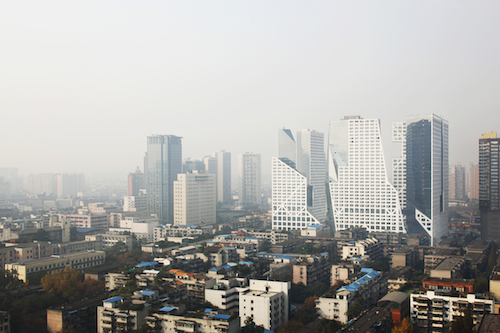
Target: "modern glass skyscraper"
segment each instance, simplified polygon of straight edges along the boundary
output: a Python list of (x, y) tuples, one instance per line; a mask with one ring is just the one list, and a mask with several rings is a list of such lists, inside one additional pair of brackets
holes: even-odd
[(499, 164), (500, 160), (500, 140), (495, 132), (483, 134), (479, 142), (479, 206), (481, 213), (481, 238), (484, 240), (498, 240), (500, 237), (500, 168)]
[(181, 137), (170, 135), (156, 135), (147, 137), (146, 171), (148, 203), (148, 212), (151, 214), (156, 214), (161, 221), (173, 223), (173, 207), (174, 200), (173, 193), (173, 184), (177, 179), (177, 175), (182, 173), (182, 150)]
[(324, 134), (306, 129), (298, 133), (296, 143), (289, 129), (280, 129), (278, 133), (278, 157), (272, 159), (272, 228), (280, 230), (298, 230), (303, 229), (313, 224), (323, 224), (326, 218), (326, 186), (325, 182), (326, 164), (324, 149)]
[(331, 122), (330, 127), (328, 153), (328, 165), (329, 187), (332, 213), (336, 230), (341, 230), (353, 227), (362, 227), (371, 232), (406, 232), (401, 206), (397, 190), (388, 180), (381, 138), (380, 123), (379, 119), (363, 119), (358, 116), (348, 116), (340, 120)]
[(425, 115), (408, 116), (406, 122), (406, 160), (405, 164), (406, 174), (406, 196), (408, 211), (407, 221), (415, 226), (419, 225), (423, 230), (430, 236), (432, 245), (438, 244), (442, 237), (448, 234), (449, 165), (448, 156), (448, 122), (440, 117), (433, 114), (423, 114)]

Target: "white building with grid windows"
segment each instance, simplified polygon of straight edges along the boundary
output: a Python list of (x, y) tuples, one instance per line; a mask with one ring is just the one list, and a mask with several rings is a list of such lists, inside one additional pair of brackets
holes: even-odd
[[(325, 182), (326, 166), (326, 161), (323, 147), (324, 143), (324, 134), (306, 129), (298, 133), (296, 143), (289, 129), (280, 129), (278, 135), (278, 144), (279, 150), (277, 158), (273, 158), (272, 165), (272, 195), (273, 199), (272, 214), (272, 228), (280, 230), (300, 230), (314, 224), (323, 224), (326, 218), (326, 186)], [(295, 144), (295, 150), (292, 149)]]
[(401, 206), (397, 190), (388, 180), (381, 138), (380, 123), (379, 119), (363, 119), (359, 116), (346, 116), (342, 120), (330, 122), (330, 126), (328, 154), (328, 166), (329, 186), (332, 212), (336, 230), (342, 230), (354, 227), (365, 227), (369, 232), (379, 231), (406, 232)]

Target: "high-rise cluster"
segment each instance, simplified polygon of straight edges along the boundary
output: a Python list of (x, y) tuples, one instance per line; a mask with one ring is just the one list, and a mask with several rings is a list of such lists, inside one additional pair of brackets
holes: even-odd
[[(448, 122), (433, 114), (406, 117), (406, 122), (395, 122), (392, 127), (392, 140), (401, 143), (401, 156), (393, 160), (393, 183), (389, 181), (382, 143), (380, 119), (364, 119), (359, 116), (348, 116), (330, 123), (326, 160), (325, 158), (323, 134), (308, 130), (300, 131), (295, 139), (289, 129), (283, 129), (278, 131), (278, 157), (273, 158), (272, 168), (272, 225), (274, 229), (287, 230), (303, 229), (313, 224), (328, 223), (327, 216), (337, 231), (354, 227), (362, 227), (371, 232), (405, 232), (410, 228), (429, 235), (434, 245), (448, 232), (447, 210), (449, 191), (448, 150)], [(329, 214), (326, 214), (327, 202)]]

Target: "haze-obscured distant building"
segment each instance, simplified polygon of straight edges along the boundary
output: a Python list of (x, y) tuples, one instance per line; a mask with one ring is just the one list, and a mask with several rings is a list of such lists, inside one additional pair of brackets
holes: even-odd
[(232, 202), (231, 185), (231, 153), (229, 152), (221, 151), (214, 153), (214, 156), (217, 160), (217, 173), (216, 180), (217, 202), (227, 204)]
[(450, 171), (450, 193), (449, 198), (452, 200), (466, 200), (466, 186), (465, 188), (466, 182), (466, 174), (465, 169), (462, 165), (459, 164), (451, 166)]
[(140, 192), (140, 190), (144, 190), (146, 188), (145, 185), (145, 177), (144, 173), (141, 172), (139, 168), (137, 168), (137, 169), (134, 173), (130, 173), (128, 176), (128, 196), (138, 196)]
[(253, 206), (261, 204), (261, 155), (252, 153), (238, 154), (238, 165), (239, 187), (238, 197), (239, 203), (244, 206)]
[(183, 174), (178, 174), (177, 179), (174, 183), (174, 225), (212, 225), (216, 223), (216, 192), (215, 175), (194, 170)]
[(182, 148), (181, 137), (170, 135), (155, 135), (147, 137), (147, 149), (146, 160), (147, 172), (146, 176), (147, 180), (148, 210), (149, 214), (155, 214), (162, 222), (173, 222), (174, 212), (174, 202), (173, 183), (177, 178), (177, 174), (182, 173)]

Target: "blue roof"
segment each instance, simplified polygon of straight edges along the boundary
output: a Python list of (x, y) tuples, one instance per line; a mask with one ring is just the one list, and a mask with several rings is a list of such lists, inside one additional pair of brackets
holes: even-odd
[(116, 296), (105, 300), (102, 301), (105, 302), (113, 303), (124, 299), (124, 297), (120, 296)]
[(219, 235), (215, 237), (218, 237), (227, 238), (231, 235), (226, 235), (228, 234), (224, 235)]
[(232, 266), (228, 265), (224, 265), (220, 267), (223, 269), (228, 270), (232, 270)]
[(159, 263), (156, 261), (153, 261), (149, 262), (142, 262), (136, 265), (136, 267), (148, 267), (157, 265)]
[(276, 258), (283, 259), (292, 259), (293, 257), (286, 255), (281, 255)]
[(211, 271), (215, 271), (216, 272), (220, 270), (220, 268), (219, 267), (215, 267), (208, 270)]
[(158, 310), (164, 312), (169, 312), (174, 310), (177, 308), (173, 307), (165, 306), (161, 308)]
[(151, 296), (155, 294), (155, 292), (151, 291), (144, 290), (140, 292), (140, 294), (148, 296)]
[(237, 248), (233, 247), (223, 247), (220, 249), (227, 250), (234, 250)]
[(227, 320), (230, 319), (231, 316), (229, 315), (221, 314), (217, 314), (212, 317), (218, 319), (223, 319)]
[(324, 225), (318, 224), (311, 224), (313, 225), (309, 225), (309, 227), (318, 228), (318, 227), (322, 227)]
[(361, 272), (365, 273), (369, 273), (373, 271), (375, 269), (371, 268), (367, 268), (363, 267), (365, 268), (361, 268)]
[(240, 261), (239, 264), (242, 265), (253, 265), (253, 262), (249, 261)]
[(79, 232), (83, 232), (83, 233), (95, 230), (98, 230), (98, 228), (87, 228), (77, 227), (76, 231), (77, 230)]
[(212, 309), (210, 308), (208, 308), (204, 310), (204, 313), (211, 313), (212, 311)]
[(249, 240), (258, 240), (258, 238), (254, 237), (247, 237), (244, 239)]

